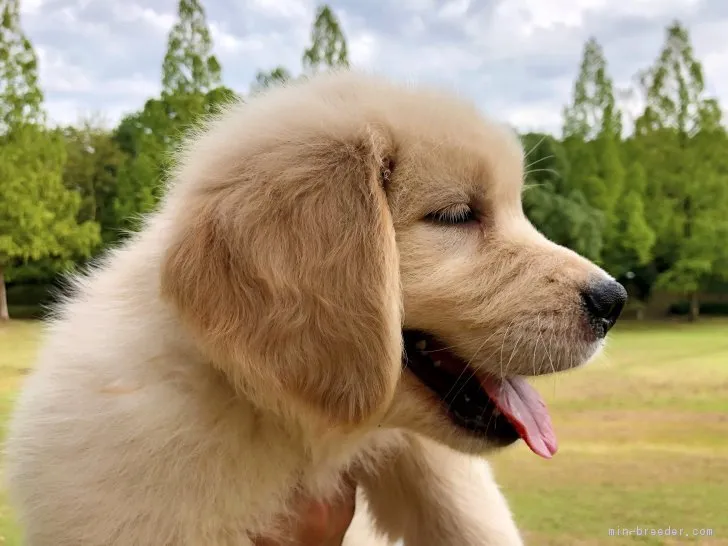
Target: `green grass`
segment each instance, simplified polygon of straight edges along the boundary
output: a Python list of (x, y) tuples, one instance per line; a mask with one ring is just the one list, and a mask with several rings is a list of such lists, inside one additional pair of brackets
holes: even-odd
[[(566, 374), (538, 379), (537, 384), (548, 402), (560, 443), (559, 453), (550, 461), (539, 459), (520, 443), (493, 458), (496, 473), (530, 545), (545, 546), (646, 544), (651, 545), (700, 544), (711, 546), (728, 546), (728, 322), (716, 320), (698, 323), (622, 324), (614, 333), (604, 356), (591, 366)], [(0, 434), (4, 435), (4, 426), (20, 382), (32, 363), (40, 333), (38, 323), (17, 321), (0, 327)], [(712, 528), (711, 538), (608, 536), (609, 528), (683, 528), (690, 534), (694, 528)], [(0, 491), (0, 546), (20, 546), (18, 529)]]
[[(495, 471), (530, 545), (689, 544), (728, 545), (728, 322), (718, 320), (699, 323), (624, 324), (616, 329), (603, 357), (592, 365), (562, 375), (540, 378), (537, 383), (549, 406), (560, 443), (560, 451), (551, 461), (540, 460), (520, 444), (494, 457)], [(690, 534), (694, 528), (712, 528), (712, 538), (648, 536), (642, 537), (608, 536), (609, 528), (683, 528)]]
[[(0, 324), (0, 441), (4, 441), (7, 419), (22, 379), (32, 365), (40, 337), (41, 331), (39, 323), (27, 321), (12, 321), (6, 324)], [(0, 546), (21, 546), (20, 533), (5, 499), (5, 492), (0, 487)]]

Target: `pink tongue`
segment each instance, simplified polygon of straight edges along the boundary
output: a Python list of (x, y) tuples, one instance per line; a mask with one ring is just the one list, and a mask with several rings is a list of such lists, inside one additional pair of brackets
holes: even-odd
[(494, 377), (489, 377), (481, 381), (482, 386), (486, 393), (514, 427), (533, 452), (547, 459), (552, 457), (557, 452), (557, 442), (548, 411), (543, 400), (536, 390), (523, 378), (518, 376), (501, 380)]

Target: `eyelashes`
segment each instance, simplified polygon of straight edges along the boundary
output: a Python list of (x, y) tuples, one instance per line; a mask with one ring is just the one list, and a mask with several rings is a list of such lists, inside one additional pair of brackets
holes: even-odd
[(470, 206), (466, 205), (458, 205), (449, 207), (427, 214), (424, 219), (429, 222), (442, 225), (461, 225), (476, 221), (476, 217), (474, 212)]

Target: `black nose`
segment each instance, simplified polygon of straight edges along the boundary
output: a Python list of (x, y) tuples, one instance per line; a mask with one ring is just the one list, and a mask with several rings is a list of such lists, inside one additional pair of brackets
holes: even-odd
[(624, 287), (619, 283), (613, 280), (601, 280), (590, 285), (582, 294), (583, 301), (588, 312), (591, 325), (598, 337), (604, 337), (609, 330), (615, 324), (621, 313), (627, 300), (628, 295)]

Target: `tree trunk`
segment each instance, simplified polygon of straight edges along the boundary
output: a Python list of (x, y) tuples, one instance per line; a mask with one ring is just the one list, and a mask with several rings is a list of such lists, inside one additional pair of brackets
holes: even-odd
[(699, 317), (700, 309), (700, 305), (699, 296), (697, 291), (691, 293), (690, 298), (689, 321), (696, 321)]
[(0, 266), (0, 322), (9, 321), (9, 316), (5, 286), (4, 273), (2, 266)]

